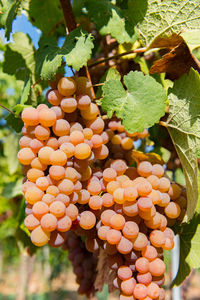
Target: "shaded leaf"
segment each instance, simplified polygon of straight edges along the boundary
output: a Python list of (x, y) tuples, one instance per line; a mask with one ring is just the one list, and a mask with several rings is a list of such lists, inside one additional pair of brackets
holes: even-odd
[(0, 241), (1, 241), (9, 237), (14, 237), (16, 230), (18, 226), (18, 222), (17, 220), (13, 218), (8, 218), (10, 219), (7, 219), (1, 224), (0, 229)]
[(68, 66), (72, 66), (77, 72), (81, 67), (86, 66), (87, 62), (90, 58), (92, 53), (92, 48), (94, 47), (91, 34), (84, 33), (79, 27), (68, 34), (62, 48), (58, 47), (56, 38), (50, 37), (52, 38), (46, 37), (42, 37), (39, 46), (40, 46), (36, 54), (36, 72), (40, 75), (43, 80), (49, 80), (53, 78), (57, 72), (59, 67), (61, 66), (62, 61), (62, 57), (64, 57)]
[(18, 133), (20, 133), (22, 129), (22, 128), (24, 125), (23, 121), (20, 119), (22, 118), (16, 117), (12, 114), (10, 114), (12, 113), (8, 114), (6, 118), (5, 117), (8, 126), (9, 126), (13, 129)]
[(133, 24), (130, 21), (127, 15), (126, 10), (123, 10), (113, 4), (108, 0), (86, 0), (86, 6), (90, 20), (95, 23), (97, 28), (102, 35), (110, 34), (114, 38), (120, 43), (129, 42), (135, 42), (137, 38)]
[(198, 198), (198, 170), (197, 165), (196, 152), (200, 147), (200, 77), (196, 70), (191, 69), (189, 75), (184, 75), (174, 83), (173, 88), (169, 90), (169, 105), (170, 103), (169, 115), (167, 123), (167, 127), (181, 162), (186, 180), (187, 196), (188, 201), (187, 210), (187, 218), (191, 219), (195, 212)]
[(19, 195), (22, 195), (22, 182), (23, 178), (19, 178), (17, 181), (11, 182), (7, 184), (5, 184), (2, 194), (2, 196), (8, 199), (10, 199)]
[[(124, 76), (124, 83), (128, 90), (125, 90), (122, 84), (119, 80), (111, 80), (107, 81), (103, 87), (102, 109), (107, 112), (109, 119), (115, 111), (117, 117), (121, 118), (123, 124), (128, 132), (142, 132), (146, 128), (150, 127), (159, 121), (160, 118), (165, 114), (166, 102), (166, 94), (164, 90), (160, 84), (156, 82), (157, 81), (148, 75), (144, 76), (142, 72), (133, 72), (131, 71), (128, 75)], [(149, 109), (151, 109), (151, 113), (149, 113)]]
[(180, 236), (180, 259), (178, 272), (172, 284), (175, 285), (180, 285), (190, 273), (193, 268), (199, 268), (200, 266), (200, 258), (199, 254), (200, 242), (200, 217), (199, 215), (195, 215), (189, 223), (185, 223), (181, 225), (179, 236)]
[(31, 0), (29, 6), (29, 19), (32, 23), (35, 26), (40, 29), (43, 33), (43, 34), (47, 35), (52, 32), (52, 33), (56, 34), (65, 35), (65, 30), (63, 14), (61, 9), (59, 0), (47, 0), (43, 1), (37, 0)]
[(4, 155), (5, 155), (7, 159), (8, 167), (9, 172), (11, 175), (15, 173), (19, 165), (19, 163), (17, 159), (16, 160), (18, 149), (18, 138), (16, 134), (10, 133), (8, 136), (4, 137), (4, 145), (3, 143), (4, 149)]
[(3, 67), (4, 72), (5, 72), (9, 74), (14, 75), (19, 79), (24, 80), (27, 75), (28, 71), (29, 72), (33, 74), (35, 73), (35, 60), (34, 53), (35, 55), (35, 50), (33, 46), (32, 41), (28, 35), (22, 32), (18, 32), (14, 34), (13, 35), (13, 42), (10, 42), (7, 46), (5, 53), (5, 57)]

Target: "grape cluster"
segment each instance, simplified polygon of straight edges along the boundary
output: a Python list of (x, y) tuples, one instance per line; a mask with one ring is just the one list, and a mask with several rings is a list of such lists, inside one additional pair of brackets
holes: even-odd
[[(137, 167), (128, 167), (132, 162), (131, 154), (134, 140), (147, 137), (148, 132), (129, 134), (118, 119), (106, 120), (101, 116), (98, 106), (91, 101), (90, 86), (85, 77), (73, 78), (61, 77), (53, 88), (47, 92), (47, 100), (50, 105), (40, 104), (37, 108), (29, 107), (24, 109), (21, 116), (24, 123), (23, 135), (19, 143), (21, 149), (18, 153), (18, 159), (24, 167), (25, 180), (22, 186), (26, 201), (26, 213), (25, 224), (31, 233), (31, 241), (38, 246), (42, 246), (48, 243), (53, 247), (63, 246), (69, 250), (69, 257), (72, 262), (77, 279), (80, 285), (79, 292), (87, 295), (95, 293), (94, 284), (96, 276), (95, 270), (100, 249), (105, 253), (111, 271), (116, 277), (112, 285), (120, 291), (120, 300), (145, 299), (164, 299), (164, 291), (161, 287), (164, 282), (165, 265), (163, 261), (163, 249), (170, 250), (174, 247), (174, 233), (169, 227), (177, 221), (181, 221), (185, 213), (186, 199), (184, 192), (180, 186), (172, 182), (165, 176), (163, 166), (145, 161), (139, 163)], [(81, 240), (80, 236), (85, 236), (85, 243)]]
[(94, 295), (95, 291), (94, 284), (96, 277), (97, 273), (96, 271), (97, 263), (97, 259), (94, 255), (87, 251), (85, 244), (74, 232), (70, 231), (69, 230), (66, 234), (66, 239), (65, 243), (62, 248), (65, 250), (68, 250), (68, 257), (72, 264), (74, 273), (76, 276), (76, 282), (80, 285), (78, 291), (79, 294), (84, 294), (88, 296), (89, 297), (93, 295)]

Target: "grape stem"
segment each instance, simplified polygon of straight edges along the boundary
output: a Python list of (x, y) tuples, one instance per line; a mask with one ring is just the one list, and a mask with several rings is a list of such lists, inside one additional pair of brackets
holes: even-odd
[(0, 107), (1, 107), (6, 110), (10, 113), (14, 115), (15, 115), (15, 113), (6, 107), (1, 104), (0, 103)]
[(139, 49), (132, 50), (119, 54), (111, 56), (106, 58), (100, 59), (99, 60), (94, 62), (95, 63), (91, 63), (90, 65), (87, 66), (90, 68), (91, 68), (97, 65), (108, 61), (114, 59), (120, 58), (120, 57), (135, 53), (143, 53), (148, 49), (144, 48), (137, 48)]
[[(67, 34), (76, 28), (77, 26), (74, 14), (72, 9), (71, 2), (70, 0), (60, 0), (60, 2), (64, 17), (66, 25), (66, 30)], [(91, 78), (88, 68), (88, 66), (86, 66), (85, 69), (86, 75), (88, 79), (91, 84), (91, 90), (93, 97), (94, 99), (95, 97), (95, 93), (92, 85)]]

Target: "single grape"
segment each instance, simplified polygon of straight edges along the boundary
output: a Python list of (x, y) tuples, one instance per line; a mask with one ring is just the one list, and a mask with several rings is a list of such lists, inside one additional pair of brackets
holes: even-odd
[(80, 227), (86, 230), (88, 230), (94, 227), (96, 223), (96, 219), (95, 215), (91, 212), (89, 211), (85, 211), (80, 214), (80, 219), (79, 223)]
[(120, 241), (117, 245), (117, 250), (122, 254), (127, 254), (131, 252), (133, 248), (133, 245), (131, 241), (122, 236)]
[(42, 200), (44, 202), (48, 205), (49, 205), (55, 201), (55, 196), (54, 196), (50, 194), (47, 193), (43, 195)]
[(128, 295), (132, 295), (134, 291), (136, 284), (136, 280), (133, 278), (132, 278), (122, 281), (121, 286), (121, 290), (124, 294)]
[(119, 230), (111, 229), (107, 231), (106, 238), (108, 243), (114, 245), (119, 243), (121, 239), (122, 236), (120, 231)]
[(55, 106), (59, 105), (63, 97), (61, 94), (59, 94), (58, 90), (52, 89), (48, 91), (46, 95), (47, 101), (51, 104)]
[(99, 228), (97, 233), (99, 238), (102, 240), (106, 240), (106, 235), (108, 231), (109, 229), (110, 231), (110, 226), (100, 226), (100, 228)]
[(142, 251), (147, 245), (148, 244), (148, 240), (145, 234), (144, 234), (140, 232), (139, 232), (136, 238), (132, 240), (133, 244), (133, 249), (138, 251)]
[(46, 193), (47, 193), (52, 195), (56, 197), (59, 193), (59, 191), (58, 187), (54, 185), (51, 185), (47, 188)]
[(58, 91), (61, 95), (66, 96), (70, 96), (74, 94), (76, 90), (77, 85), (74, 79), (70, 77), (62, 77), (58, 82)]
[(151, 175), (152, 175), (152, 170), (153, 168), (150, 162), (146, 161), (144, 161), (140, 163), (139, 164), (137, 168), (137, 171), (139, 175), (143, 177), (147, 177)]
[(116, 214), (113, 210), (109, 209), (108, 209), (104, 211), (103, 211), (101, 215), (101, 221), (104, 225), (109, 226), (110, 226), (110, 220), (112, 216)]
[(47, 204), (46, 203), (42, 201), (40, 201), (36, 202), (34, 205), (33, 203), (32, 212), (33, 210), (33, 215), (40, 220), (42, 216), (48, 213), (49, 212), (49, 208)]
[(102, 201), (103, 202), (101, 197), (96, 195), (97, 196), (94, 196), (90, 197), (89, 203), (88, 203), (91, 209), (96, 210), (101, 209), (102, 205)]
[(125, 222), (125, 218), (120, 214), (115, 214), (111, 217), (110, 222), (111, 227), (117, 230), (122, 230), (124, 228)]
[(150, 272), (146, 272), (148, 273), (138, 273), (137, 275), (137, 279), (138, 283), (140, 283), (146, 285), (150, 284), (152, 280), (152, 276)]
[(180, 206), (176, 203), (174, 202), (170, 202), (165, 208), (164, 213), (165, 211), (166, 216), (172, 219), (174, 219), (178, 218), (181, 212)]
[(77, 107), (77, 103), (76, 99), (72, 97), (67, 97), (69, 98), (64, 98), (62, 99), (60, 104), (62, 109), (65, 113), (71, 113), (75, 111)]
[(125, 237), (129, 239), (134, 239), (136, 236), (137, 238), (137, 236), (139, 232), (139, 228), (137, 224), (136, 223), (132, 221), (127, 221), (129, 222), (125, 222), (125, 224), (123, 228), (122, 232), (124, 236)]
[(49, 213), (48, 213), (44, 215), (43, 215), (40, 221), (42, 229), (48, 232), (54, 231), (56, 229), (57, 225), (57, 219), (53, 214)]
[(153, 299), (157, 299), (160, 295), (160, 289), (158, 285), (152, 282), (152, 283), (149, 284), (147, 288), (147, 293), (149, 297)]
[(68, 217), (73, 221), (75, 221), (77, 219), (78, 215), (79, 212), (77, 207), (73, 204), (69, 204), (69, 206), (67, 207), (65, 212)]
[(26, 148), (30, 147), (30, 144), (32, 140), (30, 137), (26, 136), (22, 136), (19, 141), (19, 144), (20, 148)]
[(144, 299), (147, 295), (147, 288), (144, 284), (138, 283), (139, 284), (135, 284), (137, 285), (135, 286), (133, 294), (135, 298), (141, 300), (139, 299)]
[(37, 201), (41, 201), (42, 198), (44, 194), (44, 192), (38, 188), (34, 186), (33, 187), (29, 187), (26, 192), (25, 194), (25, 198), (26, 200), (29, 204), (33, 204), (37, 202)]
[(89, 119), (89, 121), (95, 119), (99, 113), (99, 110), (97, 105), (93, 103), (91, 103), (89, 107), (87, 109), (83, 110), (81, 110), (81, 115), (84, 119), (88, 121)]
[(154, 259), (154, 260), (150, 262), (149, 266), (149, 270), (153, 277), (154, 276), (160, 276), (164, 274), (165, 272), (166, 267), (165, 266), (164, 262), (159, 258), (158, 258)]
[(43, 246), (48, 243), (48, 242), (50, 238), (50, 236), (49, 232), (44, 231), (41, 226), (38, 226), (38, 227), (34, 229), (31, 233), (31, 240), (33, 244), (40, 247)]
[(48, 140), (48, 139), (50, 136), (50, 129), (47, 127), (41, 125), (37, 125), (39, 126), (36, 126), (34, 133), (35, 133), (35, 137), (39, 140), (43, 141)]
[(22, 148), (18, 153), (17, 157), (20, 163), (24, 165), (30, 165), (32, 161), (36, 156), (34, 152), (29, 148)]
[(38, 157), (41, 163), (45, 165), (51, 164), (50, 163), (50, 159), (51, 155), (54, 151), (51, 147), (44, 146), (46, 147), (41, 148), (38, 153)]
[(74, 190), (74, 185), (72, 181), (67, 179), (63, 179), (58, 185), (58, 188), (60, 192), (66, 194), (66, 195), (70, 195)]
[(28, 126), (34, 126), (38, 125), (39, 121), (38, 115), (38, 111), (35, 108), (31, 107), (27, 107), (29, 108), (25, 108), (22, 113), (21, 117), (24, 123)]
[(33, 230), (40, 225), (40, 223), (38, 219), (31, 213), (32, 214), (27, 215), (27, 216), (24, 221), (24, 223), (27, 228), (27, 229), (32, 230)]
[(137, 259), (135, 263), (136, 270), (140, 273), (147, 273), (149, 270), (149, 263), (148, 259), (144, 257), (141, 257)]
[(52, 129), (53, 129), (54, 134), (60, 137), (63, 136), (68, 135), (70, 131), (70, 125), (68, 121), (64, 119), (58, 119), (55, 124), (54, 124)]
[(75, 151), (74, 155), (76, 158), (81, 160), (89, 158), (90, 154), (91, 154), (91, 150), (88, 144), (84, 143), (81, 143), (75, 146)]
[(57, 226), (57, 230), (61, 232), (65, 232), (69, 230), (70, 229), (72, 224), (72, 220), (67, 215), (58, 220)]
[(131, 278), (132, 276), (132, 270), (127, 266), (123, 266), (125, 265), (121, 266), (120, 266), (117, 272), (117, 276), (122, 280), (126, 280)]

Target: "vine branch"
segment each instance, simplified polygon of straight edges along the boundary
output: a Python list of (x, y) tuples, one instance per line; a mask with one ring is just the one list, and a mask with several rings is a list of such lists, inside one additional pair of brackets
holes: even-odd
[[(76, 28), (77, 26), (74, 14), (72, 9), (71, 2), (70, 0), (60, 0), (60, 2), (64, 17), (66, 25), (66, 30), (67, 34)], [(93, 97), (94, 99), (95, 97), (95, 93), (93, 88), (90, 74), (88, 68), (88, 66), (85, 67), (85, 72), (88, 79), (91, 85), (91, 89)]]
[(67, 34), (76, 28), (76, 22), (73, 12), (71, 4), (71, 1), (69, 0), (60, 0), (60, 2), (62, 9), (66, 25), (66, 30)]
[(1, 103), (0, 106), (1, 107), (6, 110), (10, 113), (14, 115), (15, 117), (15, 113), (3, 105)]
[(139, 49), (132, 50), (119, 54), (115, 55), (105, 58), (99, 60), (94, 62), (95, 63), (91, 63), (90, 65), (87, 66), (90, 68), (91, 68), (97, 65), (108, 61), (114, 59), (120, 58), (120, 57), (135, 53), (143, 53), (148, 49), (144, 48), (137, 48)]

